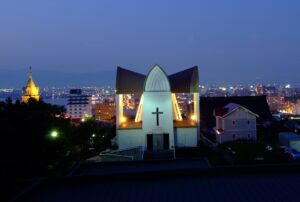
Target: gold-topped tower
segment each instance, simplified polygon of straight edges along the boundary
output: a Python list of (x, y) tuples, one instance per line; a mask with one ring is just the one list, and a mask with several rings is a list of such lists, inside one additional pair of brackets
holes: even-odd
[(39, 93), (39, 89), (35, 84), (32, 78), (32, 69), (30, 66), (29, 72), (29, 76), (27, 84), (27, 86), (23, 88), (23, 92), (22, 101), (23, 102), (27, 103), (30, 98), (32, 98), (38, 101), (39, 101), (40, 97)]

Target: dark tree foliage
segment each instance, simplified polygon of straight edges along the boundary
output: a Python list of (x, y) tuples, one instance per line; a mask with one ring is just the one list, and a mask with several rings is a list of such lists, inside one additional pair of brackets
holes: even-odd
[[(61, 175), (66, 173), (70, 167), (75, 161), (82, 160), (92, 155), (97, 154), (110, 146), (110, 140), (114, 135), (114, 129), (110, 126), (104, 125), (93, 120), (89, 120), (76, 127), (71, 125), (70, 119), (66, 119), (61, 116), (65, 111), (64, 107), (48, 104), (41, 101), (38, 102), (33, 99), (26, 103), (22, 103), (17, 100), (14, 104), (10, 98), (4, 102), (0, 102), (0, 133), (1, 139), (0, 143), (1, 167), (1, 185), (8, 189), (7, 195), (17, 191), (19, 186), (18, 182), (24, 179), (37, 178), (35, 177), (54, 175)], [(57, 137), (50, 136), (53, 131), (57, 132)]]
[(71, 145), (72, 145), (72, 153), (75, 154), (79, 154), (81, 159), (86, 159), (87, 157), (95, 155), (104, 150), (111, 147), (111, 140), (115, 135), (115, 127), (110, 126), (105, 124), (101, 122), (98, 122), (92, 119), (90, 119), (77, 126), (78, 127), (73, 127), (71, 134), (71, 136), (67, 139), (69, 140)]
[[(13, 104), (10, 99), (5, 102), (0, 102), (0, 121), (1, 125), (0, 129), (1, 139), (0, 143), (2, 162), (9, 166), (9, 169), (15, 170), (18, 175), (28, 177), (43, 174), (48, 164), (53, 163), (55, 160), (64, 155), (63, 141), (61, 140), (58, 142), (50, 141), (50, 132), (55, 129), (59, 130), (68, 131), (69, 121), (59, 117), (58, 116), (64, 112), (64, 108), (47, 104), (43, 102), (37, 102), (34, 100), (29, 100), (28, 104), (17, 102)], [(54, 147), (56, 149), (50, 149)]]

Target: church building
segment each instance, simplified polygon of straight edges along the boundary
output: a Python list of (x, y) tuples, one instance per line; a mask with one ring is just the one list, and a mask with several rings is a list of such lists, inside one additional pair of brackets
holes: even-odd
[[(199, 132), (199, 84), (198, 67), (196, 66), (168, 76), (163, 69), (158, 65), (154, 65), (147, 75), (145, 75), (119, 67), (117, 68), (116, 83), (116, 123), (117, 143), (120, 150), (124, 149), (142, 146), (144, 151), (154, 151), (173, 150), (177, 147), (196, 147), (200, 137)], [(140, 95), (140, 102), (134, 118), (128, 119), (124, 114), (123, 98), (126, 94), (135, 95)], [(190, 104), (192, 110), (190, 116), (186, 117), (182, 116), (177, 100), (177, 94), (188, 94), (191, 98)]]
[(38, 101), (39, 101), (40, 98), (39, 89), (35, 84), (32, 78), (32, 69), (30, 66), (29, 76), (27, 84), (27, 86), (23, 88), (23, 91), (22, 102), (27, 103), (30, 98), (32, 98)]

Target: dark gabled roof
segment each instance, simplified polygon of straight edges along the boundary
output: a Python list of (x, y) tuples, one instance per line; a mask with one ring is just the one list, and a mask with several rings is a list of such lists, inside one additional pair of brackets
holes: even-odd
[(228, 108), (220, 107), (218, 107), (214, 109), (214, 116), (218, 116), (222, 117), (226, 114), (228, 113)]
[(144, 90), (144, 83), (146, 76), (142, 74), (119, 67), (117, 67), (116, 86), (116, 94), (134, 94), (134, 93), (138, 94), (142, 94)]
[(171, 86), (171, 91), (175, 93), (180, 93), (195, 92), (199, 92), (199, 81), (198, 68), (199, 67), (195, 66), (194, 67), (184, 70), (174, 74), (168, 76)]
[(268, 105), (266, 100), (266, 96), (241, 96), (237, 97), (201, 97), (200, 100), (200, 111), (201, 127), (204, 128), (210, 129), (214, 127), (216, 125), (216, 121), (214, 115), (214, 109), (222, 108), (228, 104), (232, 102), (240, 105), (246, 108), (252, 112), (258, 115), (257, 122), (259, 124), (261, 124), (267, 121), (272, 121), (273, 119)]
[[(147, 76), (133, 71), (132, 71), (119, 67), (117, 67), (116, 84), (116, 93), (119, 94), (142, 94), (144, 91), (144, 84), (146, 77)], [(170, 81), (171, 88), (171, 92), (174, 93), (180, 93), (199, 92), (199, 81), (198, 68), (199, 67), (195, 66), (193, 67), (168, 76), (169, 81)]]
[(216, 117), (218, 116), (224, 118), (232, 113), (236, 110), (240, 108), (242, 108), (249, 113), (251, 113), (253, 115), (258, 117), (259, 116), (246, 108), (238, 104), (234, 103), (230, 103), (228, 104), (222, 108), (221, 108), (218, 107), (214, 109), (214, 116)]

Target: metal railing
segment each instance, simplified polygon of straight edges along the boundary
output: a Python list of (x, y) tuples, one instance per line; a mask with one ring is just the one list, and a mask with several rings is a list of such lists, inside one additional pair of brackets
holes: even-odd
[(137, 146), (139, 147), (134, 147), (118, 150), (109, 151), (105, 151), (101, 152), (99, 156), (107, 155), (107, 156), (109, 155), (113, 157), (114, 156), (119, 157), (123, 156), (125, 158), (129, 157), (133, 158), (130, 160), (143, 160), (143, 156), (144, 150), (142, 146)]

